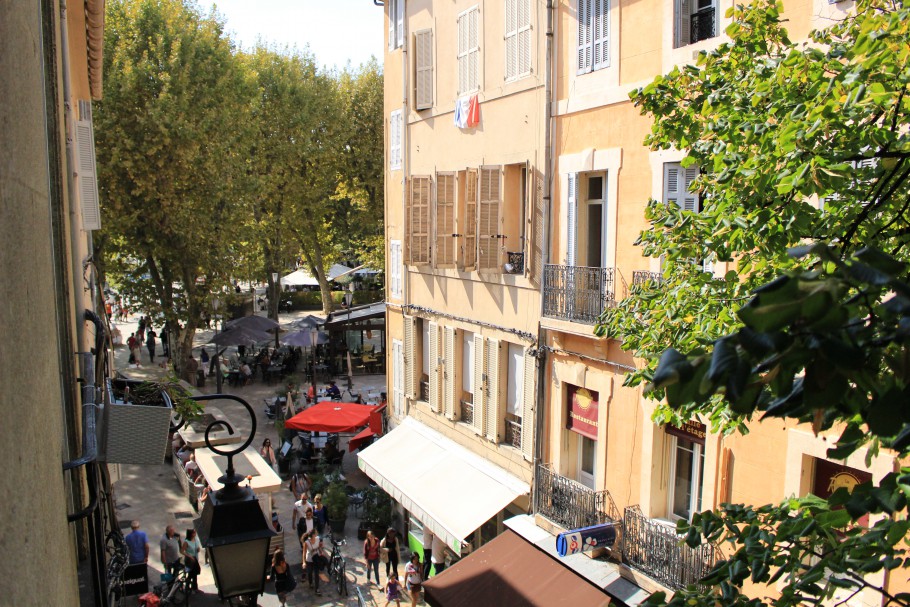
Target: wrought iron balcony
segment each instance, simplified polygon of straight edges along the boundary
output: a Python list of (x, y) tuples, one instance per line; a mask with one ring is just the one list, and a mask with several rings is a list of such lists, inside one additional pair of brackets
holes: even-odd
[(505, 419), (505, 443), (517, 449), (521, 449), (521, 442), (522, 428), (521, 421), (517, 421), (510, 419)]
[(508, 267), (512, 269), (507, 271), (508, 273), (515, 274), (523, 274), (525, 267), (525, 256), (524, 252), (508, 252)]
[(604, 309), (614, 304), (614, 268), (607, 268), (557, 265), (548, 264), (544, 270), (543, 292), (545, 317), (594, 325)]
[(595, 491), (573, 480), (555, 473), (547, 464), (537, 464), (534, 485), (536, 511), (563, 528), (569, 530), (618, 520), (618, 512), (608, 491)]
[(633, 271), (632, 284), (640, 286), (646, 285), (659, 286), (663, 281), (662, 274), (661, 272), (639, 271)]
[(474, 408), (472, 403), (462, 400), (461, 403), (461, 421), (469, 425), (473, 425), (474, 421)]
[(629, 566), (639, 570), (670, 588), (682, 589), (691, 584), (695, 584), (711, 570), (717, 557), (715, 545), (705, 544), (693, 549), (684, 544), (674, 528), (645, 516), (637, 505), (625, 509), (623, 519), (623, 560)]
[(420, 383), (420, 400), (424, 402), (429, 402), (429, 393), (430, 395), (429, 386), (429, 380), (422, 380)]
[(707, 39), (712, 38), (716, 36), (716, 12), (715, 8), (704, 8), (691, 15), (690, 26), (690, 43), (695, 43)]

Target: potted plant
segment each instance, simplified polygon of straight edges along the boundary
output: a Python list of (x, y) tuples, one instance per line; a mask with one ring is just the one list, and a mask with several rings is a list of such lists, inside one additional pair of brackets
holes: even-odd
[(174, 381), (159, 382), (122, 379), (107, 379), (102, 432), (106, 461), (113, 463), (160, 464), (164, 461), (173, 414), (178, 423), (178, 427), (199, 415), (203, 405), (190, 399), (188, 394)]
[(338, 534), (343, 535), (346, 521), (349, 498), (344, 481), (336, 480), (329, 484), (325, 491), (323, 499), (324, 504), (327, 510), (329, 526), (333, 532)]
[(391, 523), (392, 518), (391, 497), (380, 487), (376, 485), (370, 485), (361, 491), (363, 515), (362, 520), (358, 528), (358, 539), (365, 539), (367, 531), (372, 531), (378, 537), (382, 537)]

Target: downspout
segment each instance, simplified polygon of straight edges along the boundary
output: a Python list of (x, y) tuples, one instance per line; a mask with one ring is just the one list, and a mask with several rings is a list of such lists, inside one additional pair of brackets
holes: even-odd
[[(408, 213), (407, 199), (408, 187), (408, 178), (410, 174), (409, 133), (408, 108), (409, 77), (407, 48), (408, 39), (407, 24), (407, 5), (405, 0), (398, 0), (405, 3), (403, 7), (401, 59), (402, 88), (401, 119), (401, 158), (402, 210), (401, 216), (402, 220), (402, 273), (402, 317), (404, 321), (404, 310), (408, 310), (409, 300), (409, 272), (404, 253), (407, 246), (407, 235), (408, 227), (407, 223)], [(410, 409), (410, 402), (407, 396), (411, 387), (407, 386), (404, 395), (404, 411), (406, 417)], [(408, 360), (407, 364), (414, 365), (414, 360)], [(390, 3), (390, 12), (393, 5)], [(404, 354), (409, 357), (409, 352)]]
[(547, 332), (542, 323), (544, 309), (543, 284), (543, 275), (550, 258), (551, 242), (551, 225), (553, 158), (552, 98), (552, 72), (554, 68), (553, 18), (554, 4), (553, 0), (547, 0), (546, 8), (547, 16), (545, 67), (545, 133), (544, 156), (545, 179), (544, 194), (544, 225), (543, 236), (545, 240), (542, 248), (540, 309), (538, 327), (538, 358), (535, 430), (534, 482), (535, 486), (532, 496), (532, 508), (535, 514), (538, 510), (536, 484), (536, 467), (540, 465), (544, 455), (544, 433), (546, 426), (547, 409), (545, 396), (547, 387), (546, 358)]

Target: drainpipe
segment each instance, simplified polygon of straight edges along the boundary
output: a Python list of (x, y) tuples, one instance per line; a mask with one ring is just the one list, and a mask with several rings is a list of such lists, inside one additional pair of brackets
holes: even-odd
[[(553, 0), (547, 0), (546, 8), (547, 16), (545, 67), (545, 134), (544, 157), (545, 178), (544, 195), (544, 228), (543, 233), (544, 241), (541, 269), (541, 281), (550, 258), (551, 242), (551, 225), (553, 158), (552, 98), (553, 93), (552, 82), (552, 74), (555, 64), (554, 57), (554, 44), (553, 13), (555, 9)], [(536, 485), (536, 469), (543, 459), (545, 442), (543, 436), (546, 425), (547, 410), (545, 397), (546, 391), (547, 366), (546, 349), (547, 331), (539, 320), (538, 327), (538, 361), (535, 430), (536, 434), (534, 464), (534, 481)], [(542, 321), (544, 308), (543, 285), (541, 283), (541, 296), (539, 317)], [(532, 511), (537, 513), (536, 486), (532, 495)]]
[[(405, 259), (404, 253), (407, 247), (407, 194), (408, 178), (410, 174), (409, 134), (408, 117), (408, 107), (409, 77), (407, 47), (408, 39), (407, 22), (407, 3), (403, 0), (398, 1), (405, 2), (403, 10), (404, 14), (402, 22), (402, 37), (403, 43), (401, 48), (402, 99), (401, 108), (402, 116), (401, 125), (401, 151), (402, 215), (402, 289), (402, 319), (409, 303), (409, 273)], [(410, 408), (406, 389), (404, 401), (405, 415), (409, 412)], [(415, 361), (409, 360), (408, 364), (413, 365)], [(393, 5), (390, 3), (390, 12)]]

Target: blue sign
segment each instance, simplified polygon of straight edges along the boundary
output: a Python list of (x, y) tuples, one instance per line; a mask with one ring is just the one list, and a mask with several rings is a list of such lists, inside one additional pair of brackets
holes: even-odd
[(617, 534), (614, 523), (606, 523), (568, 531), (560, 534), (556, 538), (556, 547), (558, 555), (562, 557), (600, 548), (606, 548), (611, 546), (615, 543)]

